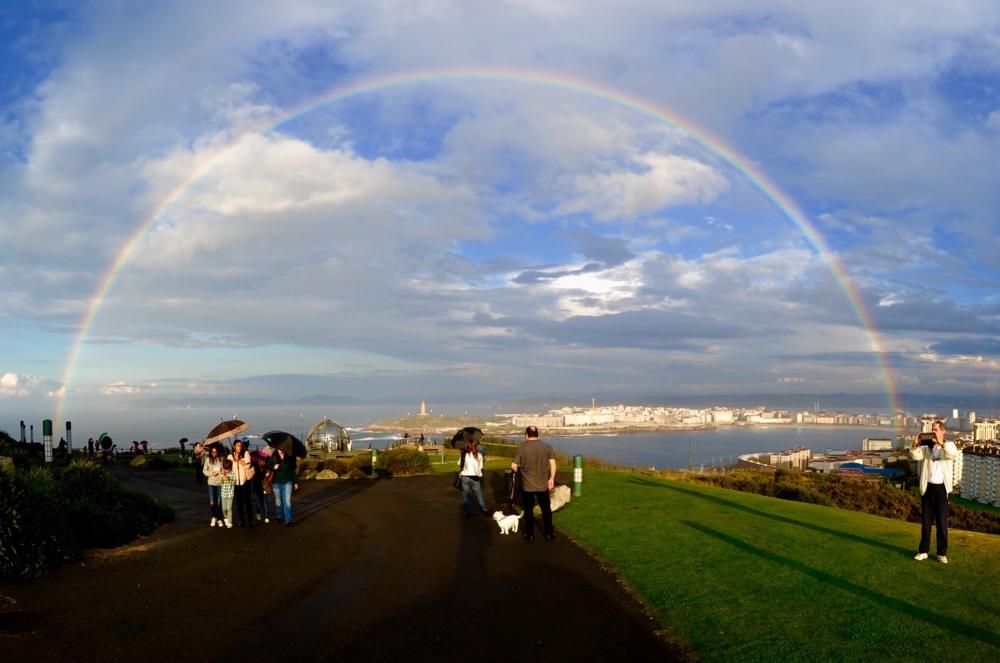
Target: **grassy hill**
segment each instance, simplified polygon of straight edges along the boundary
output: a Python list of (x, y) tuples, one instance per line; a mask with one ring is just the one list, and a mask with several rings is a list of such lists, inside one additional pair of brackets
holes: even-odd
[(1000, 566), (1000, 536), (950, 530), (950, 565), (912, 560), (919, 538), (919, 525), (859, 513), (629, 473), (587, 470), (583, 495), (557, 516), (557, 527), (612, 564), (649, 604), (676, 638), (686, 642), (706, 661), (942, 660), (971, 661), (1000, 661)]

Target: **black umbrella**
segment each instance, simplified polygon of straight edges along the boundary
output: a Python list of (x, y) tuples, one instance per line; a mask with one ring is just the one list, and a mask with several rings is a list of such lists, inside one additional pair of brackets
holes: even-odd
[(287, 456), (289, 455), (304, 459), (307, 455), (307, 449), (303, 442), (293, 435), (287, 432), (275, 430), (265, 434), (261, 437), (270, 447), (281, 450)]
[(235, 438), (250, 428), (250, 424), (237, 419), (223, 421), (216, 425), (208, 434), (205, 440), (206, 444), (230, 438)]

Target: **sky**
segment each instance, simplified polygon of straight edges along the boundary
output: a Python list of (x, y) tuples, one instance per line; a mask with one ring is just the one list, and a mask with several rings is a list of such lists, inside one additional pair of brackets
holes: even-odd
[(1000, 204), (1000, 5), (991, 1), (805, 3), (781, 0), (614, 0), (458, 0), (217, 2), (15, 2), (0, 9), (0, 429), (25, 416), (78, 417), (88, 411), (144, 412), (282, 404), (462, 403), (532, 398), (623, 400), (706, 394), (914, 393), (995, 396), (1000, 390), (1000, 259), (995, 238)]

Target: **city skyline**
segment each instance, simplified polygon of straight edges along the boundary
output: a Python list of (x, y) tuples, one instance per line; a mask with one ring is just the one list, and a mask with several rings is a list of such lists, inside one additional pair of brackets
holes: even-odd
[(994, 399), (1000, 391), (1000, 261), (992, 245), (1000, 199), (994, 173), (1000, 172), (1000, 9), (989, 2), (793, 8), (782, 2), (675, 4), (640, 2), (441, 4), (405, 11), (394, 3), (149, 3), (134, 8), (19, 6), (0, 8), (0, 239), (7, 248), (0, 269), (0, 417), (73, 419), (86, 410), (191, 409), (214, 403), (293, 403), (321, 398), (349, 407), (376, 402), (490, 402), (561, 395), (567, 400), (641, 395), (885, 394), (878, 406), (891, 409), (901, 393)]

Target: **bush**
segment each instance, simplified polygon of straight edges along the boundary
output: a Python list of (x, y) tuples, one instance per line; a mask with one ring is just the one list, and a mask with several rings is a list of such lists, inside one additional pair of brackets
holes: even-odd
[(0, 578), (19, 578), (36, 576), (48, 568), (76, 559), (79, 555), (79, 548), (65, 520), (57, 486), (46, 468), (35, 468), (27, 472), (0, 472)]
[(396, 447), (379, 454), (376, 463), (376, 471), (380, 473), (384, 472), (389, 475), (407, 475), (431, 472), (431, 463), (428, 454), (410, 447)]
[(73, 462), (59, 477), (59, 486), (63, 500), (66, 505), (66, 518), (80, 546), (115, 547), (132, 540), (137, 536), (150, 534), (159, 524), (173, 520), (173, 511), (167, 506), (146, 495), (126, 490), (110, 472), (92, 462)]

